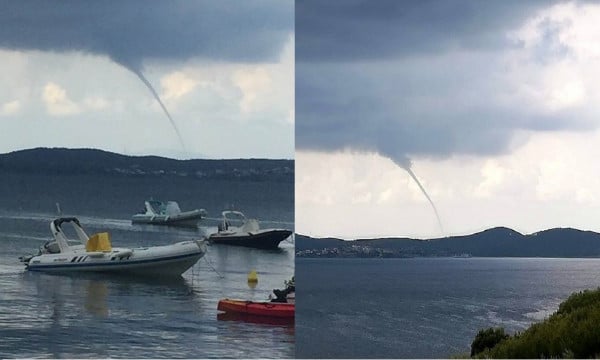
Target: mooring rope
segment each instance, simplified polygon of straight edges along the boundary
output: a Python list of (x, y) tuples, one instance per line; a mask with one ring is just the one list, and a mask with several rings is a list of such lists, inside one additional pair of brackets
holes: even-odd
[(208, 250), (207, 252), (204, 257), (204, 258), (209, 266), (220, 278), (224, 278), (224, 276), (217, 271), (210, 261), (208, 255)]

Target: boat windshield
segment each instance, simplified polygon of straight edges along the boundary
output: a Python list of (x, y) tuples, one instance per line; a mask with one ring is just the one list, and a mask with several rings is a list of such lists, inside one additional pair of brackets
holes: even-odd
[(246, 218), (244, 214), (238, 211), (225, 211), (221, 214), (223, 215), (223, 220), (232, 223), (237, 224), (241, 224), (245, 222)]
[(71, 245), (75, 243), (79, 243), (80, 242), (75, 239), (79, 239), (78, 238), (77, 234), (73, 226), (61, 226), (61, 230), (68, 242), (70, 246)]
[(162, 202), (154, 200), (153, 200), (148, 201), (148, 202), (152, 208), (155, 214), (164, 214), (166, 209), (165, 205)]

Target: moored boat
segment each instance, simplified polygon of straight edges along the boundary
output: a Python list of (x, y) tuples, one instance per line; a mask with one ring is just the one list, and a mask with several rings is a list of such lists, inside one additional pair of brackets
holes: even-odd
[(198, 209), (182, 212), (177, 202), (173, 201), (168, 201), (166, 204), (162, 202), (154, 200), (145, 201), (145, 207), (144, 212), (133, 215), (132, 220), (132, 224), (141, 224), (164, 225), (188, 227), (196, 228), (202, 218), (206, 216), (206, 211), (203, 209)]
[[(26, 265), (26, 269), (30, 271), (59, 272), (112, 272), (141, 275), (164, 276), (179, 276), (195, 264), (206, 252), (206, 245), (204, 240), (183, 241), (169, 245), (137, 248), (122, 248), (112, 247), (109, 233), (99, 233), (88, 237), (76, 217), (68, 218), (59, 218), (51, 222), (50, 226), (54, 239), (40, 248), (38, 254), (20, 257), (20, 260)], [(78, 238), (78, 244), (69, 244), (69, 240), (64, 233), (62, 227), (63, 223), (71, 223)]]
[[(212, 243), (251, 247), (265, 249), (277, 249), (280, 242), (292, 235), (292, 231), (285, 229), (261, 229), (257, 220), (253, 219), (247, 219), (243, 213), (238, 211), (222, 211), (222, 220), (218, 227), (218, 232), (211, 234), (208, 238)], [(232, 226), (231, 223), (236, 220), (240, 221), (242, 226)]]
[(272, 317), (285, 318), (294, 318), (295, 314), (295, 304), (291, 303), (267, 302), (258, 302), (239, 300), (227, 299), (223, 299), (218, 302), (217, 310), (229, 313), (247, 314), (248, 315)]
[(275, 299), (269, 296), (270, 301), (261, 302), (257, 302), (245, 300), (221, 299), (218, 303), (217, 310), (230, 314), (242, 315), (252, 317), (267, 317), (293, 319), (295, 316), (295, 282), (294, 277), (289, 281), (283, 281), (286, 286), (284, 290), (274, 289)]

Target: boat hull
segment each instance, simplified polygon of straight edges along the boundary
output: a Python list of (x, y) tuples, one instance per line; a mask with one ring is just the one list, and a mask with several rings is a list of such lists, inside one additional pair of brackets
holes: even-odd
[(223, 299), (218, 302), (217, 310), (228, 313), (243, 314), (251, 316), (271, 317), (278, 318), (285, 318), (290, 319), (295, 317), (295, 304), (271, 302), (256, 302), (239, 300)]
[(221, 244), (250, 247), (264, 249), (277, 249), (280, 242), (284, 240), (292, 234), (292, 232), (288, 230), (273, 229), (275, 230), (260, 231), (255, 233), (241, 234), (237, 233), (233, 234), (227, 234), (217, 233), (210, 236), (209, 239), (212, 243)]
[(148, 276), (179, 276), (189, 269), (205, 254), (206, 250), (204, 243), (189, 241), (166, 246), (162, 246), (150, 248), (126, 249), (103, 253), (76, 252), (37, 256), (32, 258), (27, 265), (27, 270), (58, 273), (89, 272), (117, 273)]
[(132, 216), (132, 224), (144, 224), (161, 225), (172, 226), (187, 227), (196, 228), (202, 218), (202, 213), (199, 211), (193, 211), (189, 212), (183, 213), (176, 215), (153, 215), (139, 214)]
[(252, 315), (241, 313), (227, 312), (217, 313), (217, 320), (222, 321), (237, 321), (242, 322), (259, 324), (274, 325), (293, 326), (295, 321), (295, 317), (272, 317), (266, 316)]

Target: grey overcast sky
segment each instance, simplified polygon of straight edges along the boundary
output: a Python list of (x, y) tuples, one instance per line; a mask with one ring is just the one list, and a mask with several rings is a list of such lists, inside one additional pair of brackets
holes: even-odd
[[(39, 146), (59, 147), (89, 147), (129, 154), (149, 154), (180, 158), (198, 157), (215, 158), (249, 157), (294, 158), (294, 4), (292, 0), (220, 1), (207, 0), (177, 1), (2, 1), (0, 47), (0, 153)], [(152, 94), (136, 73), (141, 73), (151, 83), (171, 114), (186, 147), (184, 151), (171, 124)]]
[[(600, 163), (596, 160), (600, 143), (600, 41), (600, 6), (591, 2), (506, 1), (392, 1), (326, 1), (296, 1), (296, 231), (310, 235), (346, 237), (401, 236), (433, 237), (473, 232), (494, 226), (507, 226), (526, 233), (563, 225), (600, 231)], [(436, 205), (445, 229), (440, 231), (434, 213), (418, 186), (399, 165), (412, 163), (412, 169)]]

